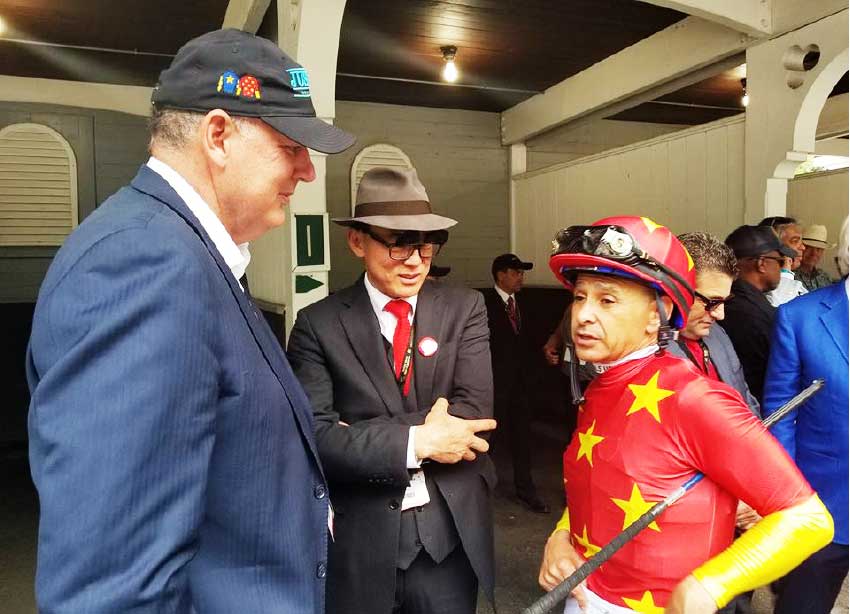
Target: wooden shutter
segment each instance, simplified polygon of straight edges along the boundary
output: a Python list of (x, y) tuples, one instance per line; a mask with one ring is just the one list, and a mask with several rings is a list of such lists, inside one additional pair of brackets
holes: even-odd
[(55, 130), (40, 124), (21, 123), (8, 126), (0, 130), (0, 246), (58, 246), (78, 223), (77, 182), (76, 161), (73, 151), (67, 141)]

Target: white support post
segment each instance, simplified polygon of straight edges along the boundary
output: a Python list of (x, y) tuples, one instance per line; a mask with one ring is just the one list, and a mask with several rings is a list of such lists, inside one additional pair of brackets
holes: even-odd
[[(298, 310), (327, 296), (330, 259), (328, 236), (326, 188), (326, 155), (311, 150), (310, 155), (316, 171), (316, 178), (313, 182), (299, 185), (290, 202), (290, 215), (286, 225), (264, 236), (252, 245), (252, 262), (249, 268), (249, 280), (253, 295), (267, 304), (285, 309), (287, 336), (293, 325)], [(319, 118), (331, 124), (335, 115), (335, 84), (340, 28), (346, 0), (277, 0), (278, 44), (289, 55), (305, 67), (309, 78), (312, 101)], [(320, 263), (306, 265), (299, 261), (297, 248), (299, 227), (298, 216), (310, 216), (310, 228), (316, 231), (318, 225), (322, 225), (323, 235), (310, 235), (309, 250), (323, 250), (324, 254)], [(302, 237), (302, 247), (307, 244), (307, 237)], [(305, 232), (305, 225), (300, 224), (300, 232)]]
[(525, 143), (517, 143), (510, 146), (510, 165), (509, 169), (510, 175), (509, 229), (510, 245), (510, 251), (515, 253), (517, 244), (516, 235), (516, 177), (526, 172), (527, 168), (527, 148)]
[(222, 24), (222, 28), (235, 28), (252, 33), (256, 33), (269, 7), (271, 0), (230, 0), (226, 10), (224, 19)]

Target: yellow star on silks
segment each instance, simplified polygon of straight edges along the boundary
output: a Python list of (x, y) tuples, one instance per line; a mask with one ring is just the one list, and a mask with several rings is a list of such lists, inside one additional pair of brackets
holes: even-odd
[(647, 217), (641, 217), (641, 219), (647, 228), (650, 234), (658, 228), (662, 227), (662, 225), (658, 224), (651, 219)]
[(585, 525), (581, 536), (574, 533), (575, 542), (585, 548), (584, 549), (583, 557), (588, 558), (599, 552), (601, 548), (591, 543), (587, 534), (587, 526)]
[(625, 604), (634, 611), (643, 614), (664, 614), (664, 608), (655, 605), (653, 596), (650, 591), (645, 591), (641, 599), (639, 600), (631, 599), (624, 597), (622, 598)]
[[(623, 524), (623, 530), (627, 527), (652, 507), (656, 502), (645, 501), (636, 482), (634, 483), (629, 500), (618, 499), (614, 498), (610, 499), (625, 513)], [(648, 525), (650, 529), (660, 532), (661, 530), (654, 520)]]
[(655, 419), (659, 423), (661, 422), (658, 405), (660, 401), (675, 394), (675, 391), (658, 388), (658, 379), (661, 371), (656, 371), (647, 383), (643, 385), (635, 384), (629, 384), (628, 386), (635, 398), (627, 412), (627, 416), (632, 414), (642, 409), (646, 409)]
[(576, 460), (580, 460), (583, 456), (586, 457), (591, 467), (593, 466), (592, 455), (593, 447), (605, 439), (604, 437), (593, 434), (596, 420), (595, 419), (585, 433), (579, 432), (577, 433), (580, 445), (577, 455)]

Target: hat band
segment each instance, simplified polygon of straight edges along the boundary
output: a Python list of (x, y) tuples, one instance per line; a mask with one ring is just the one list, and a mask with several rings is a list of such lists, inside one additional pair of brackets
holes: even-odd
[(420, 200), (412, 200), (408, 201), (392, 201), (363, 203), (355, 205), (355, 218), (378, 216), (413, 215), (430, 214), (432, 213), (430, 205), (428, 201)]

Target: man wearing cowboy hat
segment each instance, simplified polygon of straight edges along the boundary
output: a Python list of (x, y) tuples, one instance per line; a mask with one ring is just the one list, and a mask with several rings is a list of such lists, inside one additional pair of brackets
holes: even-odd
[(824, 225), (812, 224), (803, 231), (802, 242), (806, 247), (803, 253), (800, 267), (794, 272), (795, 278), (803, 284), (807, 290), (811, 291), (831, 285), (833, 281), (827, 273), (818, 266), (825, 250), (835, 246), (829, 244), (827, 238), (827, 229)]
[(318, 449), (329, 482), (332, 503), (335, 510), (334, 539), (330, 546), (326, 608), (329, 614), (429, 614), (475, 614), (478, 585), (492, 601), (494, 585), (491, 494), (495, 481), (494, 468), (486, 452), (489, 444), (475, 433), (492, 430), (492, 382), (486, 313), (481, 293), (427, 281), (429, 267), (457, 221), (431, 213), (428, 197), (414, 170), (375, 168), (364, 174), (358, 190), (354, 217), (333, 220), (348, 229), (347, 242), (354, 255), (363, 260), (365, 272), (354, 284), (300, 311), (289, 341), (288, 356), (313, 406)]

